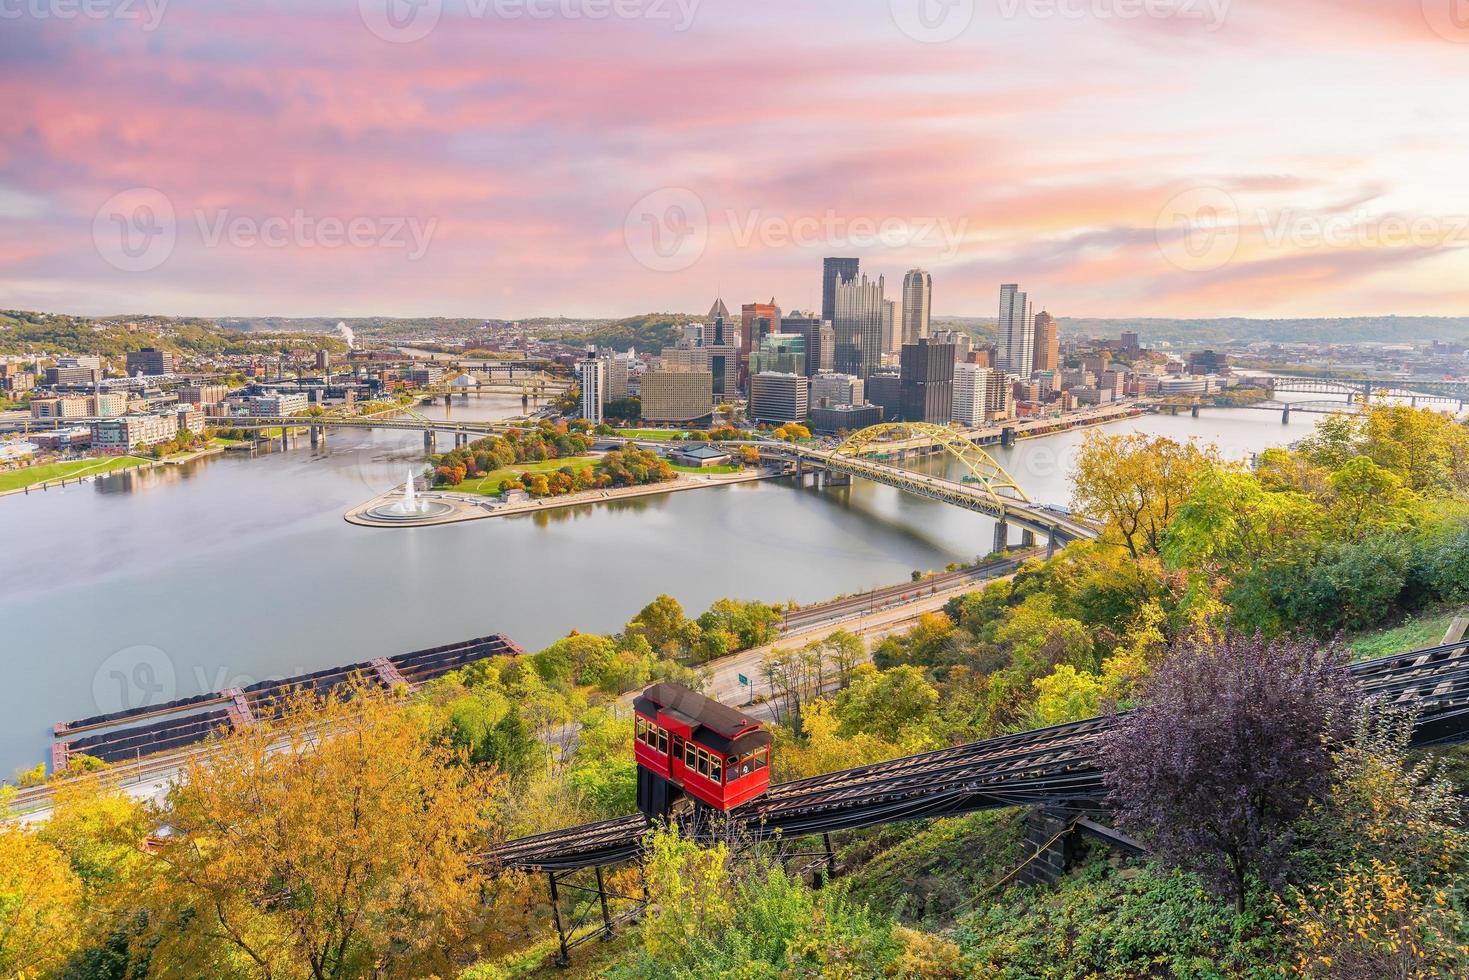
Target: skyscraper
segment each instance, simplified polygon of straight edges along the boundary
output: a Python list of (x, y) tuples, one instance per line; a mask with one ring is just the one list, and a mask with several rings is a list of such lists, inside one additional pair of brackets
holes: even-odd
[(806, 361), (803, 373), (808, 376), (814, 375), (820, 368), (823, 353), (822, 346), (822, 333), (823, 321), (813, 313), (793, 312), (780, 320), (780, 333), (799, 334), (804, 338), (805, 344)]
[(881, 364), (883, 323), (886, 310), (884, 294), (885, 279), (881, 276), (874, 282), (864, 277), (838, 283), (835, 290), (835, 313), (833, 321), (835, 336), (834, 367), (836, 371), (865, 379), (876, 371)]
[(901, 356), (900, 386), (900, 416), (903, 421), (933, 423), (943, 425), (951, 420), (955, 363), (953, 345), (935, 343), (925, 338), (903, 346)]
[(835, 298), (837, 285), (842, 282), (850, 282), (856, 279), (859, 273), (859, 258), (842, 258), (826, 257), (823, 262), (823, 286), (821, 319), (835, 323)]
[(1060, 368), (1058, 327), (1055, 318), (1044, 310), (1035, 316), (1034, 327), (1034, 340), (1033, 371), (1054, 371)]
[(1018, 284), (1003, 284), (1001, 288), (998, 323), (999, 333), (998, 369), (1004, 372), (1028, 379), (1034, 367), (1034, 323), (1033, 308), (1026, 293), (1019, 291)]
[(882, 324), (882, 354), (895, 354), (900, 352), (902, 346), (901, 329), (901, 321), (897, 302), (893, 300), (884, 300)]
[(712, 344), (723, 346), (726, 342), (726, 325), (730, 319), (730, 313), (722, 298), (717, 298), (712, 306), (708, 316), (712, 329)]
[(742, 330), (739, 342), (740, 362), (740, 383), (742, 387), (748, 382), (748, 364), (750, 353), (759, 346), (761, 338), (767, 334), (777, 332), (780, 328), (781, 311), (773, 299), (768, 303), (752, 303), (742, 305)]
[(605, 402), (605, 393), (606, 363), (595, 356), (595, 352), (589, 352), (587, 358), (579, 363), (579, 374), (581, 390), (581, 417), (596, 425), (603, 421), (603, 406)]
[(930, 274), (921, 269), (912, 269), (905, 274), (902, 302), (902, 321), (901, 344), (911, 344), (930, 335), (931, 297), (932, 282)]
[(603, 403), (627, 399), (629, 392), (629, 380), (631, 364), (629, 355), (606, 349), (598, 355), (604, 365), (604, 385)]

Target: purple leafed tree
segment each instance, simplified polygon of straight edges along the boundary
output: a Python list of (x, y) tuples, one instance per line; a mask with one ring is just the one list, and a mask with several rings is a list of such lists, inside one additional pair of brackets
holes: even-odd
[(1320, 646), (1300, 639), (1269, 641), (1231, 633), (1220, 639), (1200, 635), (1184, 640), (1145, 685), (1142, 707), (1120, 718), (1104, 740), (1103, 757), (1107, 783), (1120, 825), (1145, 840), (1163, 862), (1199, 873), (1220, 894), (1232, 897), (1241, 912), (1251, 874), (1273, 889), (1283, 882), (1293, 841), (1292, 827), (1311, 801), (1324, 797), (1329, 787), (1333, 747), (1348, 733), (1357, 691), (1343, 668), (1349, 658), (1338, 645)]

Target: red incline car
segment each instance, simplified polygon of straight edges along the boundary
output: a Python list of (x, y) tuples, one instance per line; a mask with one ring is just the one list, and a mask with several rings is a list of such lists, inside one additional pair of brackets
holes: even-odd
[(758, 721), (676, 683), (660, 683), (645, 690), (635, 701), (635, 754), (638, 765), (638, 807), (650, 820), (668, 817), (676, 801), (686, 796), (699, 803), (725, 812), (759, 795), (768, 789), (771, 737)]

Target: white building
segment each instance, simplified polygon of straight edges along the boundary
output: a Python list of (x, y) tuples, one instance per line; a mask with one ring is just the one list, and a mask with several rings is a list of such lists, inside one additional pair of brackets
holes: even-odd
[(811, 377), (810, 406), (824, 408), (841, 406), (860, 405), (865, 402), (865, 388), (863, 380), (852, 375), (822, 372)]
[(250, 415), (257, 417), (281, 417), (303, 413), (310, 408), (310, 397), (304, 393), (276, 393), (252, 397), (250, 401)]
[(578, 364), (581, 393), (580, 416), (595, 425), (602, 424), (606, 390), (606, 375), (607, 361), (590, 356)]
[(128, 415), (122, 417), (103, 419), (91, 424), (92, 448), (101, 453), (126, 453), (138, 446), (149, 446), (175, 438), (179, 427), (176, 415)]
[(1026, 379), (1031, 375), (1034, 365), (1034, 317), (1033, 306), (1026, 293), (1019, 291), (1018, 284), (1003, 284), (1001, 288), (998, 324), (999, 332), (998, 354), (996, 367), (1000, 370)]
[(951, 419), (958, 424), (970, 427), (980, 426), (988, 421), (986, 413), (986, 401), (989, 390), (990, 376), (997, 373), (990, 368), (965, 362), (955, 364), (954, 374)]

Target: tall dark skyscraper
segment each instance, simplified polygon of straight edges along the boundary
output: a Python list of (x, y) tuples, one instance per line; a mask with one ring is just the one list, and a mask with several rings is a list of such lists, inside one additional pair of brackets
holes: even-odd
[(831, 322), (835, 320), (835, 306), (836, 288), (839, 282), (849, 282), (855, 280), (859, 273), (859, 258), (826, 257), (823, 261), (823, 283), (821, 319)]
[(914, 343), (906, 344), (902, 346), (900, 378), (901, 392), (900, 414), (902, 421), (948, 424), (952, 412), (955, 345), (936, 343), (925, 337)]

